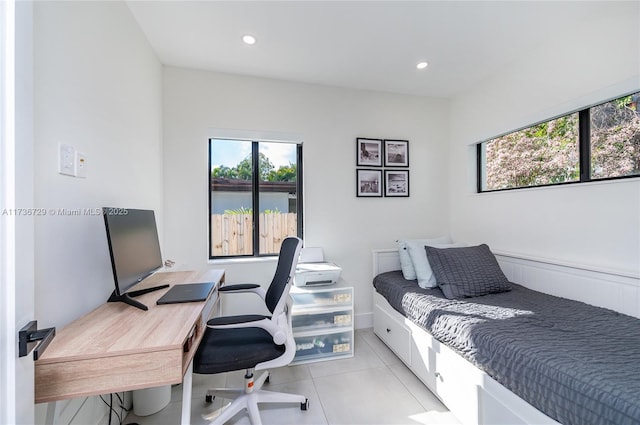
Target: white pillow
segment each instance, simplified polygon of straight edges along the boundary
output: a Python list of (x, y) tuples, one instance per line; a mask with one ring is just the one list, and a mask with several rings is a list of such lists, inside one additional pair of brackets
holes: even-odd
[[(400, 263), (401, 263), (401, 268), (404, 278), (408, 280), (414, 280), (418, 278), (412, 260), (409, 253), (409, 244), (413, 244), (416, 243), (421, 246), (436, 244), (448, 244), (453, 242), (449, 236), (442, 236), (442, 237), (430, 239), (401, 239), (397, 240)], [(426, 261), (426, 252), (423, 247), (423, 251)]]
[(442, 243), (438, 244), (430, 243), (418, 243), (412, 242), (407, 245), (407, 249), (417, 276), (418, 284), (423, 289), (437, 287), (436, 279), (432, 271), (426, 255), (425, 245), (426, 245), (436, 248), (466, 247), (468, 245), (461, 243)]

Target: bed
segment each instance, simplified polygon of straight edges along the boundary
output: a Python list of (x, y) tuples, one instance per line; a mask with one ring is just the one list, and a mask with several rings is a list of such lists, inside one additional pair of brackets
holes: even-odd
[[(640, 424), (640, 319), (572, 300), (542, 293), (508, 281), (506, 286), (478, 296), (445, 296), (446, 285), (422, 288), (413, 280), (406, 280), (402, 273), (397, 251), (374, 251), (374, 331), (447, 407), (465, 424)], [(484, 271), (498, 266), (494, 258), (494, 265), (476, 264), (473, 274), (489, 281), (494, 270), (482, 277)], [(436, 254), (452, 251), (458, 256), (479, 248), (434, 248)], [(433, 273), (443, 275), (443, 264), (437, 263)], [(449, 278), (445, 269), (443, 280)]]

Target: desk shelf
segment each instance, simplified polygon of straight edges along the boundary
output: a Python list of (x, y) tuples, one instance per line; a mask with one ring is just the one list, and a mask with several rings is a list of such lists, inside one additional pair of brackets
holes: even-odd
[(295, 287), (290, 291), (293, 300), (292, 321), (293, 333), (297, 350), (292, 364), (297, 364), (352, 357), (354, 352), (353, 303), (353, 287), (328, 287), (310, 289)]

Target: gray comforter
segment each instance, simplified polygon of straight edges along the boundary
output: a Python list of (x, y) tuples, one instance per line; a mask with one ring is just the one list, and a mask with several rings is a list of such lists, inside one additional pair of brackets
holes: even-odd
[(608, 310), (530, 290), (515, 284), (512, 291), (461, 300), (447, 300), (439, 289), (422, 289), (413, 281), (406, 281), (398, 271), (381, 274), (374, 279), (374, 286), (395, 309), (488, 374), (497, 381), (548, 416), (566, 425), (593, 425), (597, 424), (624, 425), (640, 424), (640, 320)]

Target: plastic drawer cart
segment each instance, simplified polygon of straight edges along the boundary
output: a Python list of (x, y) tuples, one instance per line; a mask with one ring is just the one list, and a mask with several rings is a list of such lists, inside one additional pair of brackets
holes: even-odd
[(290, 293), (293, 299), (292, 326), (297, 349), (295, 357), (292, 364), (296, 364), (342, 358), (352, 357), (354, 352), (353, 301), (353, 287), (338, 287), (315, 289), (293, 287)]

